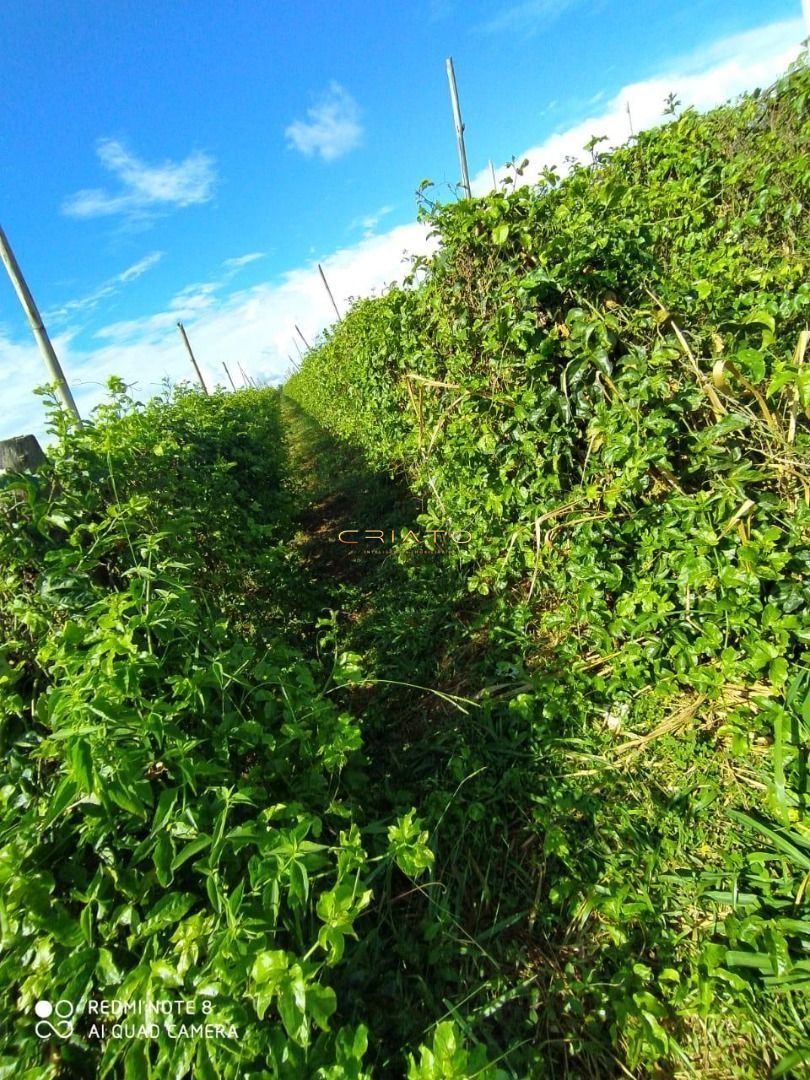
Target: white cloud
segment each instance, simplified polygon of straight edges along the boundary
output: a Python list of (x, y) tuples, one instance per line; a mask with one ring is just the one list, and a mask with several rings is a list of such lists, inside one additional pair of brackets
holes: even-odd
[(311, 108), (307, 110), (308, 121), (296, 120), (285, 129), (285, 135), (290, 145), (308, 157), (319, 154), (324, 161), (333, 161), (360, 145), (363, 132), (359, 119), (360, 115), (359, 107), (351, 95), (338, 82), (332, 81), (326, 94)]
[(76, 299), (67, 301), (63, 304), (46, 312), (44, 317), (48, 320), (60, 320), (94, 308), (101, 300), (111, 296), (120, 291), (122, 286), (137, 279), (158, 263), (165, 253), (161, 251), (156, 251), (147, 255), (125, 270), (104, 282), (86, 296)]
[[(217, 302), (213, 296), (216, 282), (189, 286), (172, 297), (165, 310), (144, 319), (118, 322), (101, 329), (96, 336), (112, 347), (122, 349), (164, 350), (167, 331), (172, 332), (178, 318), (186, 324), (200, 364), (205, 365), (207, 357), (240, 356), (253, 373), (277, 378), (287, 366), (287, 354), (293, 350), (296, 323), (311, 343), (335, 316), (317, 269), (317, 262), (284, 274), (280, 279), (240, 290)], [(351, 297), (367, 295), (404, 276), (410, 264), (405, 255), (426, 253), (436, 246), (427, 236), (427, 227), (416, 223), (398, 227), (379, 237), (370, 237), (320, 260), (339, 307), (346, 309)], [(214, 380), (221, 377), (214, 366), (208, 370)]]
[(61, 209), (68, 216), (87, 218), (122, 214), (132, 219), (148, 218), (163, 210), (203, 203), (212, 199), (216, 178), (213, 159), (202, 152), (194, 152), (180, 162), (168, 160), (156, 165), (148, 165), (129, 151), (122, 142), (110, 139), (101, 139), (97, 147), (97, 155), (103, 167), (115, 175), (122, 184), (116, 193), (101, 189), (84, 189), (67, 198)]
[[(684, 108), (692, 106), (700, 110), (711, 108), (747, 90), (770, 85), (799, 54), (803, 20), (795, 19), (770, 24), (756, 30), (728, 37), (670, 63), (661, 75), (626, 86), (619, 91), (605, 109), (517, 155), (519, 161), (527, 157), (529, 162), (519, 183), (534, 183), (545, 166), (565, 167), (567, 158), (584, 159), (583, 146), (593, 135), (606, 136), (607, 141), (599, 146), (600, 151), (625, 143), (629, 135), (628, 104), (635, 133), (663, 122), (663, 106), (668, 93), (674, 92)], [(474, 195), (482, 195), (492, 189), (491, 171), (486, 167), (478, 172), (471, 184)], [(498, 182), (502, 182), (512, 171), (504, 168), (496, 171)]]
[(355, 218), (351, 221), (348, 227), (349, 231), (361, 230), (365, 238), (372, 236), (376, 231), (378, 225), (383, 218), (393, 212), (393, 206), (384, 205), (373, 213)]
[(155, 251), (146, 256), (138, 262), (134, 264), (117, 277), (120, 282), (125, 283), (136, 279), (146, 272), (158, 263), (165, 253), (161, 251)]
[(238, 257), (234, 257), (224, 260), (222, 265), (228, 271), (235, 272), (249, 264), (265, 257), (265, 253), (261, 252), (253, 252)]
[[(238, 383), (237, 358), (252, 376), (279, 382), (289, 367), (288, 355), (298, 356), (293, 342), (297, 323), (310, 343), (334, 320), (334, 313), (314, 262), (285, 274), (279, 279), (240, 290), (218, 301), (213, 293), (219, 283), (210, 282), (189, 286), (173, 296), (164, 309), (144, 318), (117, 322), (101, 329), (96, 336), (101, 345), (94, 349), (78, 348), (70, 335), (54, 337), (54, 345), (83, 416), (87, 416), (91, 408), (105, 397), (103, 383), (113, 373), (136, 385), (135, 396), (148, 397), (158, 392), (163, 379), (169, 377), (174, 382), (195, 377), (175, 325), (182, 320), (208, 385), (228, 384), (220, 362), (224, 359)], [(406, 255), (426, 254), (436, 248), (425, 225), (415, 223), (394, 228), (383, 235), (367, 238), (320, 260), (341, 311), (346, 309), (352, 297), (369, 295), (407, 274), (411, 264)], [(31, 394), (32, 388), (47, 380), (36, 346), (14, 342), (0, 326), (0, 372), (8, 372), (0, 386), (4, 408), (0, 417), (0, 438), (33, 431), (43, 441), (43, 418), (41, 402)]]
[(495, 33), (507, 31), (521, 31), (530, 33), (539, 28), (541, 23), (546, 25), (555, 20), (566, 10), (574, 5), (579, 0), (521, 0), (521, 2), (512, 4), (493, 18), (480, 25), (478, 29), (486, 33)]
[(176, 293), (168, 303), (167, 310), (144, 319), (125, 320), (110, 324), (95, 332), (94, 336), (102, 340), (124, 343), (135, 337), (161, 332), (175, 324), (178, 318), (182, 320), (199, 317), (202, 312), (213, 309), (219, 302), (216, 294), (245, 266), (265, 257), (263, 253), (256, 252), (223, 260), (222, 273), (217, 280), (189, 284)]

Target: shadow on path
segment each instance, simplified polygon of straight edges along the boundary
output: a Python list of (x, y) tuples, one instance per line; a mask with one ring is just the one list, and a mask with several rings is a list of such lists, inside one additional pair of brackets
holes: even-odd
[[(448, 553), (373, 554), (375, 549), (342, 545), (337, 536), (342, 529), (414, 530), (419, 535), (419, 502), (403, 484), (368, 470), (355, 450), (335, 441), (292, 401), (283, 398), (285, 437), (298, 507), (297, 534), (292, 544), (294, 607), (304, 633), (329, 611), (335, 613), (339, 647), (360, 654), (365, 683), (344, 693), (344, 704), (362, 721), (367, 762), (359, 792), (366, 819), (388, 824), (410, 807), (416, 808), (439, 854), (429, 890), (396, 873), (384, 888), (376, 931), (352, 946), (352, 960), (338, 997), (371, 1026), (379, 1046), (378, 1065), (387, 1068), (385, 1047), (419, 1042), (426, 1028), (447, 1012), (442, 998), (462, 999), (492, 971), (491, 949), (476, 946), (476, 937), (526, 903), (529, 881), (516, 848), (521, 839), (513, 808), (516, 799), (514, 763), (525, 755), (506, 722), (493, 727), (486, 706), (451, 699), (477, 696), (482, 687), (497, 681), (498, 658), (490, 647), (484, 627), (488, 600), (468, 591), (465, 576)], [(459, 960), (458, 941), (465, 942), (466, 961)]]

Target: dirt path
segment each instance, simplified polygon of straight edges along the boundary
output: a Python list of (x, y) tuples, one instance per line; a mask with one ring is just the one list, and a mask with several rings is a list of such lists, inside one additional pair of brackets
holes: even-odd
[(366, 468), (358, 453), (334, 440), (290, 399), (282, 397), (282, 413), (290, 472), (296, 479), (296, 497), (301, 507), (297, 521), (298, 531), (294, 542), (297, 553), (313, 582), (319, 583), (324, 592), (337, 598), (342, 586), (368, 587), (377, 574), (382, 558), (359, 545), (342, 544), (338, 535), (344, 530), (357, 530), (410, 527), (418, 510), (417, 502), (406, 488), (383, 474), (375, 474)]

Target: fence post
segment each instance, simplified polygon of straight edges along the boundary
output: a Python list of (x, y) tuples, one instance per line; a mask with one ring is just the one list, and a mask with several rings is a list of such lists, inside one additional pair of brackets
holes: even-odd
[(254, 380), (247, 374), (245, 370), (241, 364), (241, 362), (237, 361), (238, 366), (246, 385), (253, 388), (258, 388)]
[(205, 393), (210, 396), (210, 393), (206, 385), (192, 350), (184, 327), (182, 322), (178, 321), (177, 325), (200, 383)]
[(75, 416), (77, 420), (81, 420), (76, 404), (50, 340), (35, 302), (20, 269), (5, 233), (0, 226), (0, 258), (4, 264), (27, 317), (52, 382), (56, 384), (56, 392), (64, 408)]
[(307, 350), (311, 350), (311, 347), (304, 336), (297, 324), (295, 324), (295, 328), (301, 339), (304, 343)]
[(236, 389), (234, 382), (231, 376), (228, 368), (224, 361), (222, 361), (222, 365), (224, 368), (233, 390), (235, 391)]
[(339, 311), (323, 270), (320, 264), (318, 264), (318, 268), (319, 272), (336, 314), (339, 323), (343, 320)]
[(464, 138), (465, 127), (462, 121), (453, 62), (452, 58), (447, 58), (446, 66), (450, 91), (457, 141), (461, 174), (461, 185), (467, 198), (471, 198), (471, 191)]

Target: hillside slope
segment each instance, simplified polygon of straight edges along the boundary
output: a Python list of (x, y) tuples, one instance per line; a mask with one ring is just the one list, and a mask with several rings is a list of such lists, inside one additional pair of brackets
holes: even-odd
[[(440, 235), (439, 255), (417, 263), (410, 285), (359, 303), (306, 358), (284, 392), (369, 465), (404, 479), (420, 502), (419, 522), (377, 540), (375, 520), (356, 522), (355, 541), (388, 547), (404, 617), (381, 572), (373, 619), (345, 631), (380, 677), (432, 688), (418, 697), (371, 697), (365, 727), (381, 762), (399, 733), (407, 766), (387, 798), (419, 805), (430, 828), (439, 893), (411, 917), (431, 944), (404, 950), (416, 974), (408, 1008), (454, 1016), (516, 1075), (758, 1076), (799, 1074), (810, 1062), (806, 996), (810, 982), (810, 820), (807, 813), (810, 467), (810, 282), (810, 71), (804, 63), (769, 90), (701, 116), (691, 110), (606, 157), (594, 140), (590, 160), (562, 180), (549, 170), (537, 185), (440, 207), (422, 190), (423, 215)], [(464, 718), (435, 701), (435, 692), (458, 694), (471, 704)]]

